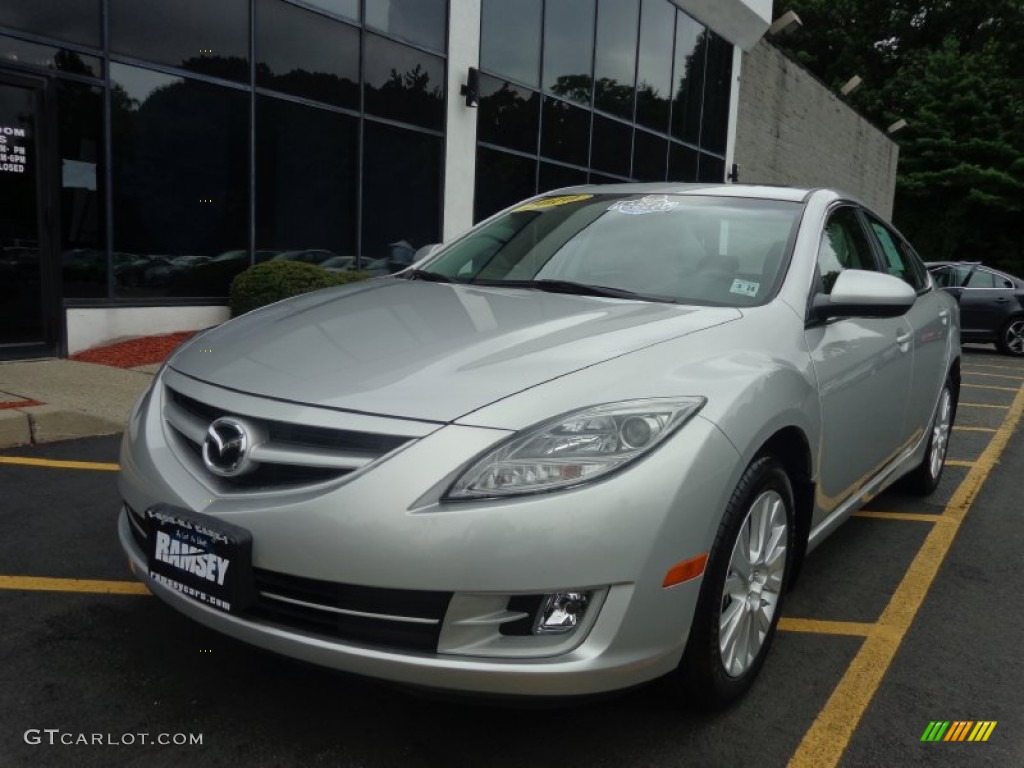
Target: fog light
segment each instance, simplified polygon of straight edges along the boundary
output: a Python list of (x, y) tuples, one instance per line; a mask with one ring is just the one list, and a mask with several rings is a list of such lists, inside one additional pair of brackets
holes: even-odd
[(590, 592), (561, 592), (546, 596), (538, 613), (534, 628), (534, 634), (545, 634), (564, 633), (573, 631), (582, 619), (590, 599)]

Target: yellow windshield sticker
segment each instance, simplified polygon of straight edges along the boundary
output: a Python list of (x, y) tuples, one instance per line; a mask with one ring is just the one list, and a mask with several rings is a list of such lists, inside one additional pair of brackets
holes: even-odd
[(578, 194), (576, 195), (568, 195), (544, 198), (527, 203), (514, 209), (513, 212), (544, 210), (548, 208), (559, 206), (592, 198), (593, 194)]

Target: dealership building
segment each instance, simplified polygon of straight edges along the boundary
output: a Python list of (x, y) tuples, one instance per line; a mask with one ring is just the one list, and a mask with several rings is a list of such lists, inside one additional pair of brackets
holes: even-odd
[(254, 262), (282, 258), (354, 269), (401, 259), (424, 245), (452, 237), (475, 222), (524, 197), (562, 186), (627, 180), (724, 181), (733, 168), (744, 52), (753, 50), (771, 22), (771, 0), (4, 0), (0, 16), (0, 359), (69, 354), (113, 338), (209, 325), (224, 319), (231, 277)]

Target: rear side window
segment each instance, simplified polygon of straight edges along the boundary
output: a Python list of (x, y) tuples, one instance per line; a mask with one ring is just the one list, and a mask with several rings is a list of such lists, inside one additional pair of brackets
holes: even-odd
[(820, 243), (817, 260), (822, 283), (821, 291), (826, 294), (830, 294), (835, 281), (840, 273), (846, 269), (861, 269), (874, 271), (876, 267), (872, 259), (870, 246), (855, 209), (851, 207), (843, 207), (838, 209), (830, 216)]
[(918, 265), (916, 256), (911, 252), (908, 246), (892, 234), (886, 226), (874, 219), (870, 219), (871, 228), (881, 246), (885, 271), (889, 274), (898, 277), (906, 282), (918, 291), (925, 287), (926, 283), (923, 267)]
[(985, 270), (977, 269), (971, 276), (965, 287), (970, 288), (992, 288), (996, 287), (993, 274)]

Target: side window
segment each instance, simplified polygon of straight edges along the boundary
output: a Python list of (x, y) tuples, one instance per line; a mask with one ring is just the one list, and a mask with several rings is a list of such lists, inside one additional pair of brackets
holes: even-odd
[(837, 210), (830, 216), (819, 246), (817, 261), (822, 283), (821, 291), (829, 295), (839, 274), (846, 269), (856, 269), (875, 270), (868, 241), (854, 208), (844, 207)]
[(885, 271), (889, 274), (898, 277), (906, 282), (916, 290), (922, 289), (925, 285), (924, 276), (919, 273), (915, 266), (913, 257), (903, 248), (897, 245), (896, 239), (886, 226), (874, 219), (870, 219), (872, 230), (881, 246), (883, 255)]
[(931, 270), (932, 276), (936, 284), (941, 287), (957, 287), (959, 282), (955, 273), (951, 267), (942, 267)]
[(993, 273), (987, 271), (979, 268), (971, 276), (965, 287), (968, 288), (993, 288), (997, 287), (995, 282)]

